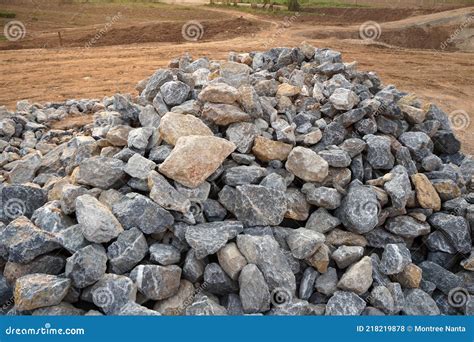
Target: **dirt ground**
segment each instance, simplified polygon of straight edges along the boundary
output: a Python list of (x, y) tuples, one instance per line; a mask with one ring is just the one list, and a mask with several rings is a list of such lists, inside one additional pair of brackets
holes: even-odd
[[(97, 8), (90, 11), (98, 15), (82, 15), (76, 18), (74, 23), (62, 26), (45, 8), (37, 15), (39, 19), (28, 25), (30, 35), (18, 43), (0, 42), (0, 80), (0, 104), (13, 108), (19, 99), (29, 99), (34, 102), (59, 101), (70, 98), (98, 98), (118, 92), (136, 94), (134, 87), (138, 81), (149, 76), (156, 69), (166, 65), (170, 59), (186, 52), (196, 56), (207, 56), (214, 59), (225, 59), (230, 51), (247, 51), (267, 49), (272, 46), (296, 46), (305, 40), (319, 47), (330, 47), (342, 52), (345, 62), (358, 61), (360, 70), (376, 70), (385, 84), (395, 84), (399, 89), (416, 93), (422, 101), (437, 103), (445, 112), (464, 111), (474, 122), (474, 84), (472, 80), (474, 53), (436, 48), (447, 39), (445, 35), (460, 26), (457, 22), (429, 29), (412, 26), (402, 26), (395, 24), (408, 18), (416, 23), (420, 15), (437, 15), (438, 9), (384, 9), (384, 13), (367, 9), (357, 15), (346, 9), (324, 9), (315, 14), (304, 13), (294, 18), (283, 15), (268, 15), (252, 14), (227, 8), (163, 5), (136, 10), (130, 9), (129, 15), (118, 21), (90, 48), (80, 48), (92, 37), (117, 10), (113, 3), (102, 8), (99, 16)], [(367, 43), (354, 35), (361, 23), (369, 20), (378, 21), (386, 35), (378, 44)], [(181, 26), (189, 20), (198, 20), (205, 29), (202, 38), (196, 42), (188, 42), (181, 37)], [(474, 153), (474, 124), (470, 124), (462, 131), (457, 132), (462, 140), (465, 152)], [(428, 44), (418, 28), (437, 38)], [(9, 6), (9, 10), (18, 13), (18, 20), (25, 20), (22, 15), (31, 15)], [(57, 29), (62, 30), (63, 46), (58, 48)], [(396, 42), (404, 35), (395, 33), (402, 28), (406, 38)], [(137, 12), (144, 17), (139, 22), (133, 14)], [(471, 15), (472, 7), (459, 10)], [(72, 8), (64, 8), (60, 12), (74, 13)], [(82, 7), (81, 13), (88, 13), (89, 9)], [(43, 47), (46, 43), (46, 48), (27, 49), (27, 47)], [(412, 42), (403, 47), (405, 41)]]

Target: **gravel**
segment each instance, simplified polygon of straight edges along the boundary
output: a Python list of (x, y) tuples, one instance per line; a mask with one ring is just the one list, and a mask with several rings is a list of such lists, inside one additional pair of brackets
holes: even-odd
[[(0, 277), (0, 303), (8, 314), (37, 315), (409, 315), (472, 314), (474, 289), (472, 228), (474, 223), (474, 159), (461, 151), (447, 114), (433, 104), (425, 105), (415, 96), (382, 84), (376, 73), (358, 71), (355, 64), (344, 64), (340, 52), (303, 44), (294, 48), (274, 48), (266, 52), (231, 53), (227, 62), (181, 56), (140, 84), (138, 94), (40, 104), (23, 101), (11, 112), (0, 106), (0, 254), (2, 266)], [(94, 119), (90, 124), (66, 130), (50, 129), (53, 122), (86, 115)]]

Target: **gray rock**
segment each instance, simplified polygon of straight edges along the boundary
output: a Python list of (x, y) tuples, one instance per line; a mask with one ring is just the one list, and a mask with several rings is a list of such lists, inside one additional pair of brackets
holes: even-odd
[(237, 283), (228, 276), (220, 266), (216, 263), (211, 263), (206, 266), (204, 273), (204, 282), (206, 285), (206, 291), (220, 296), (239, 291)]
[(74, 253), (80, 249), (91, 243), (85, 239), (82, 233), (82, 228), (80, 224), (77, 224), (62, 230), (56, 234), (56, 236), (60, 245), (71, 253)]
[(145, 307), (134, 302), (127, 302), (124, 306), (123, 305), (117, 313), (118, 316), (159, 316), (161, 315), (157, 311), (151, 310)]
[(148, 183), (150, 190), (149, 197), (158, 204), (165, 209), (177, 211), (183, 213), (187, 213), (190, 209), (191, 204), (188, 198), (182, 194), (177, 191), (166, 179), (156, 171), (152, 171), (149, 175), (148, 179)]
[(351, 265), (355, 262), (361, 259), (364, 253), (364, 247), (358, 246), (346, 246), (344, 245), (337, 248), (331, 255), (332, 259), (336, 262), (337, 266), (341, 269), (345, 268)]
[(360, 315), (363, 311), (366, 306), (366, 302), (361, 298), (357, 295), (351, 292), (341, 291), (336, 291), (332, 297), (328, 301), (326, 307), (326, 315), (331, 316), (337, 316)]
[(112, 274), (105, 274), (101, 279), (90, 288), (91, 298), (94, 304), (107, 314), (115, 314), (124, 306), (129, 302), (136, 302), (137, 287), (131, 279), (125, 276)]
[(228, 314), (226, 309), (215, 301), (211, 299), (205, 295), (196, 296), (192, 304), (186, 308), (185, 313), (186, 316), (223, 316)]
[(43, 206), (48, 199), (44, 190), (34, 186), (28, 185), (17, 185), (19, 184), (12, 185), (0, 184), (0, 222), (7, 224), (18, 217), (23, 216), (30, 218), (35, 210)]
[(84, 288), (95, 283), (97, 281), (105, 274), (107, 266), (107, 256), (104, 248), (101, 245), (93, 244), (80, 249), (67, 259), (65, 271), (65, 275), (72, 279), (72, 285), (78, 288)]
[(419, 236), (428, 234), (430, 231), (430, 226), (425, 222), (421, 222), (417, 220), (410, 216), (405, 216), (404, 215), (391, 218), (386, 222), (385, 227), (388, 231), (392, 233), (400, 236), (406, 238), (414, 238)]
[(227, 128), (226, 132), (226, 136), (228, 140), (232, 142), (237, 146), (236, 150), (241, 153), (249, 153), (253, 145), (255, 137), (258, 135), (259, 131), (257, 127), (252, 123), (243, 122), (241, 123), (236, 123), (232, 124)]
[(128, 272), (144, 258), (148, 251), (148, 246), (145, 237), (141, 231), (134, 227), (124, 231), (118, 236), (117, 240), (108, 246), (107, 251), (107, 256), (109, 260), (109, 267), (110, 271), (116, 274), (122, 274)]
[(148, 265), (140, 265), (134, 268), (130, 274), (130, 278), (135, 282), (139, 291), (147, 298), (154, 300), (161, 300), (175, 295), (178, 291), (180, 283), (181, 268), (175, 265), (168, 266)]
[(382, 136), (370, 135), (363, 136), (367, 144), (367, 160), (374, 169), (378, 169), (389, 170), (393, 168), (395, 159), (391, 152), (391, 142), (389, 138)]
[(142, 96), (149, 101), (152, 101), (159, 91), (161, 86), (165, 83), (173, 80), (173, 75), (171, 71), (167, 69), (158, 69), (150, 78), (147, 83), (145, 88), (142, 93)]
[(74, 224), (74, 220), (64, 214), (60, 209), (60, 201), (52, 201), (41, 207), (36, 210), (33, 214), (31, 219), (34, 224), (38, 227), (49, 232), (56, 233)]
[(319, 292), (327, 296), (331, 295), (335, 292), (337, 291), (337, 286), (338, 278), (337, 273), (335, 268), (331, 267), (329, 267), (326, 273), (322, 273), (319, 277), (318, 276), (315, 282), (315, 289)]
[(150, 261), (165, 266), (173, 264), (177, 264), (181, 259), (180, 251), (176, 248), (174, 246), (160, 243), (155, 243), (150, 246), (149, 250), (150, 254)]
[(32, 274), (21, 277), (16, 281), (14, 295), (15, 308), (21, 311), (25, 311), (59, 304), (66, 295), (71, 285), (71, 280), (65, 278), (61, 278), (53, 275), (39, 274)]
[(322, 158), (326, 160), (330, 167), (348, 167), (351, 163), (351, 158), (349, 154), (345, 151), (341, 149), (331, 149), (329, 150), (324, 150), (319, 152), (319, 154)]
[(359, 101), (359, 97), (352, 91), (348, 89), (342, 88), (337, 88), (329, 98), (330, 103), (338, 110), (342, 110), (347, 111), (353, 108)]
[(325, 240), (325, 236), (322, 234), (309, 229), (303, 228), (298, 228), (290, 233), (287, 237), (287, 242), (290, 249), (294, 257), (298, 259), (305, 259), (309, 257), (314, 254), (319, 247), (323, 244)]
[(384, 186), (385, 191), (389, 194), (393, 206), (400, 209), (405, 207), (411, 195), (411, 185), (410, 180), (408, 174), (406, 170), (403, 166), (398, 165), (393, 168), (391, 172), (392, 176), (393, 175), (392, 179), (385, 183)]
[(31, 182), (34, 178), (36, 173), (41, 166), (42, 158), (39, 153), (33, 153), (26, 156), (10, 171), (9, 175), (9, 179), (11, 184), (19, 184)]
[(240, 291), (239, 293), (244, 313), (248, 314), (268, 311), (270, 308), (270, 291), (262, 273), (255, 264), (247, 264), (242, 270), (239, 277), (239, 283)]
[(314, 290), (316, 280), (319, 275), (319, 273), (312, 267), (307, 267), (303, 273), (303, 276), (300, 283), (299, 292), (299, 298), (306, 300), (309, 300)]
[(338, 208), (341, 204), (341, 200), (342, 196), (336, 189), (331, 188), (322, 186), (318, 187), (311, 183), (305, 183), (302, 188), (301, 191), (306, 195), (306, 199), (308, 203), (327, 209), (334, 209)]
[(267, 175), (267, 169), (257, 166), (237, 166), (228, 169), (224, 172), (223, 179), (224, 183), (228, 185), (233, 186), (248, 184), (254, 184), (259, 183), (261, 179)]
[(418, 265), (421, 268), (422, 272), (423, 279), (431, 282), (437, 285), (435, 286), (446, 295), (454, 288), (462, 286), (462, 279), (460, 276), (456, 275), (442, 267), (436, 263), (429, 261), (424, 261)]
[(146, 234), (161, 233), (174, 224), (174, 217), (167, 211), (148, 198), (137, 193), (129, 193), (113, 205), (112, 211), (122, 225), (124, 229), (131, 229), (132, 227), (136, 227)]
[(60, 245), (56, 236), (49, 232), (38, 228), (25, 217), (22, 216), (16, 219), (6, 226), (0, 227), (0, 255), (5, 259), (12, 262), (26, 263), (31, 261), (38, 256), (54, 250), (60, 248)]
[(407, 247), (403, 244), (387, 244), (384, 249), (382, 256), (380, 265), (380, 269), (384, 274), (391, 275), (396, 274), (402, 272), (405, 267), (412, 262), (411, 254)]
[(160, 91), (162, 95), (164, 101), (167, 105), (172, 106), (179, 105), (184, 102), (187, 98), (190, 90), (190, 87), (186, 84), (180, 81), (170, 81), (165, 83), (160, 87)]
[(402, 144), (408, 148), (412, 156), (416, 161), (420, 161), (424, 158), (432, 154), (433, 148), (433, 143), (429, 136), (422, 132), (406, 132), (401, 135), (398, 139)]
[(108, 242), (116, 237), (123, 231), (123, 227), (117, 219), (105, 205), (99, 202), (96, 198), (89, 195), (82, 195), (76, 199), (76, 215), (78, 222), (81, 226), (85, 238), (91, 242), (100, 243)]
[(235, 238), (237, 234), (241, 233), (243, 229), (242, 223), (238, 221), (226, 221), (222, 222), (214, 222), (201, 224), (194, 226), (189, 226), (186, 230), (185, 238), (188, 243), (195, 251), (195, 256), (199, 259), (201, 259), (208, 255), (214, 254), (227, 243), (228, 240)]
[(224, 189), (219, 195), (219, 201), (230, 211), (235, 215), (238, 220), (243, 222), (246, 226), (269, 225), (277, 225), (281, 223), (287, 210), (287, 205), (284, 192), (258, 185), (243, 185), (238, 187), (233, 191), (234, 197), (226, 199), (222, 196)]
[(82, 195), (87, 194), (87, 188), (70, 184), (66, 184), (62, 189), (60, 201), (61, 206), (61, 210), (67, 215), (74, 213), (76, 209), (76, 198)]
[(140, 179), (147, 179), (149, 172), (157, 166), (154, 162), (143, 157), (137, 153), (132, 156), (128, 161), (124, 169), (125, 173), (126, 173), (132, 177)]
[(113, 188), (119, 186), (125, 175), (124, 169), (125, 165), (122, 161), (117, 159), (104, 157), (99, 157), (86, 158), (79, 166), (79, 170), (76, 177), (77, 183), (103, 189)]
[(314, 230), (321, 233), (325, 233), (333, 229), (341, 224), (341, 222), (338, 218), (331, 215), (327, 210), (323, 208), (319, 208), (311, 214), (306, 223), (305, 228)]
[(412, 289), (407, 291), (405, 305), (402, 311), (405, 315), (413, 315), (418, 316), (425, 315), (423, 316), (432, 315), (439, 315), (440, 311), (434, 300), (425, 292), (419, 289)]
[(192, 249), (188, 251), (185, 259), (183, 267), (183, 277), (191, 282), (195, 283), (201, 279), (204, 273), (205, 266), (205, 262), (201, 259), (197, 259), (195, 255), (195, 251)]
[(387, 314), (393, 313), (395, 306), (394, 300), (391, 293), (387, 287), (383, 286), (375, 286), (371, 292), (370, 297), (370, 304)]
[(380, 206), (375, 192), (370, 187), (362, 185), (359, 181), (353, 181), (349, 187), (347, 194), (343, 199), (340, 206), (336, 212), (336, 216), (340, 219), (344, 226), (351, 231), (357, 233), (366, 233), (375, 228), (378, 223), (378, 217)]
[(435, 213), (429, 217), (428, 221), (431, 226), (443, 232), (450, 242), (458, 252), (465, 254), (469, 254), (471, 250), (472, 246), (471, 234), (468, 223), (466, 219), (460, 216), (451, 215), (443, 213)]
[(237, 245), (242, 254), (245, 256), (248, 262), (256, 265), (262, 272), (271, 292), (276, 288), (282, 288), (288, 290), (291, 294), (295, 293), (296, 288), (295, 277), (285, 256), (279, 246), (277, 241), (272, 237), (267, 235), (263, 236), (237, 235)]

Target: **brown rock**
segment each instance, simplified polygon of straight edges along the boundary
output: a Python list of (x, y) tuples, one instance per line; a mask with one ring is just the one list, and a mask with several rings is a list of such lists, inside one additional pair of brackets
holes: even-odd
[(285, 218), (287, 218), (299, 221), (304, 221), (308, 218), (309, 214), (310, 206), (306, 199), (305, 195), (299, 190), (295, 188), (290, 188), (286, 190), (287, 206), (288, 210), (285, 214)]
[(352, 246), (360, 246), (365, 247), (368, 243), (365, 237), (361, 235), (335, 228), (326, 237), (326, 243), (330, 245), (337, 246), (343, 245)]
[(210, 121), (217, 125), (222, 126), (226, 126), (235, 123), (240, 122), (251, 121), (252, 117), (243, 111), (238, 107), (233, 105), (225, 104), (218, 104), (206, 103), (203, 108), (202, 113), (202, 118)]
[(129, 133), (133, 128), (129, 126), (125, 125), (119, 125), (117, 126), (111, 127), (106, 136), (107, 141), (109, 141), (112, 145), (117, 146), (126, 146), (128, 142), (128, 137)]
[(234, 242), (230, 242), (219, 250), (217, 254), (218, 259), (219, 263), (222, 268), (233, 280), (237, 280), (240, 272), (247, 263), (246, 259), (239, 250)]
[(425, 174), (418, 173), (411, 176), (411, 179), (415, 187), (417, 199), (419, 203), (422, 208), (431, 209), (438, 211), (441, 209), (441, 200), (435, 188), (428, 179)]
[(160, 135), (164, 141), (172, 145), (176, 144), (177, 140), (181, 137), (193, 135), (196, 136), (213, 136), (213, 133), (206, 124), (205, 124), (198, 118), (192, 115), (186, 115), (172, 112), (168, 112), (161, 118), (159, 129)]
[(442, 201), (447, 201), (461, 196), (461, 191), (460, 189), (454, 181), (450, 180), (437, 180), (433, 185)]
[(175, 147), (167, 158), (159, 167), (159, 171), (168, 177), (188, 187), (195, 188), (201, 184), (209, 177), (236, 148), (235, 144), (224, 139), (212, 136), (186, 136), (178, 139)]
[(422, 272), (421, 268), (414, 264), (410, 263), (405, 267), (403, 271), (399, 273), (392, 276), (393, 279), (400, 283), (401, 286), (407, 288), (418, 288), (420, 284), (422, 277)]
[(153, 308), (155, 310), (159, 312), (163, 315), (174, 316), (179, 315), (183, 315), (186, 308), (188, 306), (192, 303), (197, 292), (191, 282), (185, 279), (181, 279), (179, 288), (176, 294), (166, 299), (159, 301), (157, 301)]
[(294, 96), (299, 94), (301, 90), (301, 88), (297, 86), (291, 85), (287, 83), (283, 83), (278, 86), (277, 95), (278, 96), (287, 96), (289, 97)]
[(288, 156), (288, 159), (285, 165), (286, 169), (291, 172), (297, 177), (309, 182), (322, 182), (328, 175), (329, 166), (326, 160), (322, 158), (315, 152), (310, 149), (298, 146), (292, 150)]
[(372, 262), (370, 257), (365, 256), (358, 262), (349, 267), (349, 268), (343, 275), (337, 285), (342, 290), (355, 292), (356, 294), (360, 295), (364, 293), (369, 289), (372, 284), (373, 280), (372, 275)]
[(237, 89), (231, 86), (224, 83), (213, 83), (215, 84), (210, 84), (205, 87), (200, 93), (198, 97), (202, 102), (224, 103), (231, 104), (237, 101), (239, 97), (239, 93)]
[(271, 140), (261, 136), (257, 136), (254, 141), (254, 145), (252, 151), (259, 160), (264, 161), (278, 160), (282, 161), (286, 160), (288, 156), (292, 149), (292, 145), (288, 144), (278, 141)]
[(307, 259), (306, 258), (306, 262), (316, 269), (318, 272), (322, 273), (326, 273), (327, 271), (330, 260), (330, 251), (327, 245), (323, 244), (322, 244), (312, 256)]

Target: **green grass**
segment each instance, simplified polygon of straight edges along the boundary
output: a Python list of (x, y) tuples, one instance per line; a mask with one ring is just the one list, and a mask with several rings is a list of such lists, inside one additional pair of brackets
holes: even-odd
[(0, 11), (0, 18), (15, 18), (16, 16), (16, 14), (12, 12), (2, 11)]

